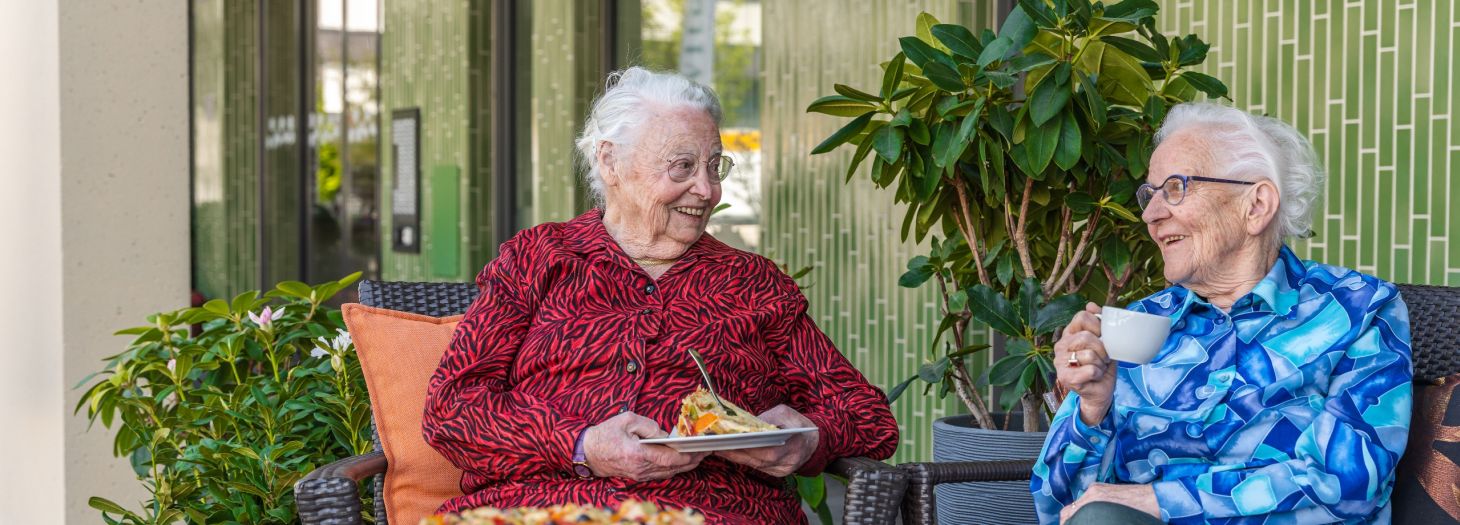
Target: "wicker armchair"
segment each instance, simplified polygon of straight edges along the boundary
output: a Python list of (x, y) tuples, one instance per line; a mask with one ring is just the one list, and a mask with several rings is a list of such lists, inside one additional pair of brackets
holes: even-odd
[[(375, 435), (375, 451), (369, 454), (343, 459), (317, 469), (295, 484), (297, 507), (302, 522), (306, 525), (363, 525), (359, 483), (368, 479), (374, 494), (376, 524), (387, 525), (382, 496), (383, 476), (388, 463)], [(844, 513), (844, 523), (851, 525), (892, 523), (896, 518), (906, 485), (906, 474), (900, 469), (866, 458), (842, 458), (828, 465), (827, 472), (847, 479)], [(479, 293), (477, 287), (470, 283), (431, 283), (385, 282), (364, 280), (359, 285), (360, 302), (366, 305), (440, 317), (463, 313)]]
[[(1415, 381), (1428, 381), (1460, 372), (1460, 352), (1455, 345), (1455, 327), (1460, 325), (1460, 288), (1438, 286), (1399, 284), (1399, 288), (1409, 310), (1411, 325), (1414, 374)], [(1029, 480), (1035, 459), (1021, 461), (916, 463), (899, 465), (908, 475), (908, 487), (903, 506), (902, 517), (904, 525), (926, 525), (936, 523), (936, 504), (933, 486), (949, 483)]]

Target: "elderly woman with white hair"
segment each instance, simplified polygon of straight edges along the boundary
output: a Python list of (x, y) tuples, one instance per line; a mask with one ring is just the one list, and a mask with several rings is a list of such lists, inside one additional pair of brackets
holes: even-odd
[[(445, 503), (442, 512), (485, 506), (504, 508), (569, 503), (614, 507), (629, 498), (700, 511), (710, 523), (803, 523), (799, 500), (782, 478), (791, 474), (816, 475), (834, 458), (854, 456), (889, 457), (897, 445), (898, 431), (885, 396), (852, 367), (807, 315), (807, 303), (794, 281), (766, 258), (731, 248), (704, 232), (734, 163), (724, 154), (719, 131), (720, 104), (710, 89), (676, 76), (632, 68), (611, 75), (606, 91), (595, 101), (578, 143), (598, 207), (568, 222), (539, 225), (513, 236), (476, 278), (482, 293), (466, 313), (430, 384), (423, 426), (428, 443), (466, 472), (460, 484), (466, 494)], [(665, 437), (679, 415), (681, 400), (704, 383), (689, 350), (700, 353), (721, 397), (782, 428), (811, 428), (779, 446), (689, 453), (640, 440)]]
[(1055, 416), (1031, 483), (1041, 523), (1389, 523), (1395, 467), (1405, 449), (1411, 404), (1411, 356), (1408, 312), (1394, 285), (1363, 273), (1297, 258), (1284, 241), (1309, 233), (1311, 207), (1322, 189), (1323, 175), (1310, 144), (1292, 126), (1208, 102), (1174, 106), (1160, 130), (1145, 182), (1136, 193), (1150, 237), (1158, 243), (1170, 287), (1128, 306), (1133, 310), (1169, 317), (1172, 331), (1153, 361), (1141, 365), (1112, 361), (1102, 343), (1096, 304), (1075, 316), (1055, 347), (1058, 380), (1072, 391)]

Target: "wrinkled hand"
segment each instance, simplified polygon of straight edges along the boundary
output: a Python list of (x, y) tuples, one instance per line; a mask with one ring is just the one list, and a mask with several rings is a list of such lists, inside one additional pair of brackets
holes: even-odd
[(587, 464), (596, 477), (619, 477), (639, 481), (663, 479), (694, 469), (708, 453), (681, 453), (663, 445), (647, 445), (639, 443), (639, 439), (666, 437), (667, 433), (652, 420), (630, 412), (624, 412), (587, 429), (584, 438), (584, 451)]
[[(775, 477), (785, 477), (797, 471), (814, 453), (819, 443), (819, 430), (792, 435), (782, 446), (720, 451), (715, 452), (716, 455), (732, 462), (748, 466)], [(799, 428), (815, 428), (815, 424), (795, 410), (783, 404), (774, 407), (758, 416), (761, 420), (784, 429)]]
[[(1089, 302), (1084, 311), (1077, 313), (1066, 327), (1061, 338), (1054, 346), (1055, 356), (1054, 362), (1058, 381), (1066, 387), (1080, 395), (1080, 417), (1085, 424), (1093, 426), (1103, 420), (1112, 402), (1116, 383), (1116, 364), (1109, 357), (1100, 338), (1100, 320), (1093, 315), (1100, 312), (1100, 306)], [(1070, 366), (1071, 355), (1079, 362), (1078, 366)]]
[(1160, 515), (1160, 509), (1152, 485), (1146, 484), (1115, 484), (1095, 483), (1082, 496), (1062, 509), (1060, 516), (1060, 523), (1065, 523), (1087, 504), (1098, 501), (1102, 501), (1120, 504), (1145, 512), (1159, 519)]

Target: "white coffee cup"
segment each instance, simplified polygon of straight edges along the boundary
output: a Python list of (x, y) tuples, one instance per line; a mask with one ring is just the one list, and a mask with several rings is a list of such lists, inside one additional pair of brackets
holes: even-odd
[(1172, 321), (1167, 317), (1144, 313), (1111, 306), (1104, 306), (1097, 316), (1101, 321), (1101, 340), (1109, 357), (1115, 360), (1138, 364), (1147, 364), (1159, 353), (1170, 333)]

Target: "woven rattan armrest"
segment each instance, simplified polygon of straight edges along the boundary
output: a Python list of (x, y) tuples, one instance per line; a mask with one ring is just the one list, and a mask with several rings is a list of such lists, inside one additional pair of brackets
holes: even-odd
[(853, 457), (836, 460), (827, 466), (826, 472), (847, 479), (844, 512), (844, 524), (850, 525), (894, 523), (907, 486), (907, 474), (900, 469), (866, 457)]
[(973, 462), (940, 462), (903, 464), (899, 466), (907, 475), (908, 488), (903, 503), (903, 520), (905, 525), (922, 525), (934, 523), (935, 507), (934, 486), (946, 483), (1009, 481), (1029, 480), (1035, 460), (1029, 460)]
[(294, 485), (298, 510), (302, 522), (306, 525), (363, 525), (359, 482), (386, 471), (387, 461), (382, 451), (346, 458), (318, 468), (307, 475)]

